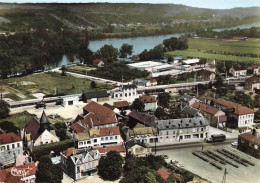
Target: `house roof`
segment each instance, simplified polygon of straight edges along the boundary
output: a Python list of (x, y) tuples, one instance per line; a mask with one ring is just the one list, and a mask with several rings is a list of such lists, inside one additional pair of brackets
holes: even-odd
[(22, 141), (21, 137), (12, 132), (8, 133), (0, 134), (0, 145), (12, 143)]
[(151, 147), (149, 145), (144, 143), (133, 140), (130, 140), (126, 142), (126, 146), (128, 149), (136, 145), (142, 146), (142, 147), (146, 148)]
[(244, 107), (232, 102), (224, 100), (225, 99), (215, 99), (211, 97), (206, 97), (206, 99), (214, 102), (215, 103), (225, 106), (229, 108), (233, 108), (234, 109), (234, 113), (238, 115), (242, 115), (251, 114), (255, 112), (253, 110), (246, 107)]
[(93, 125), (95, 126), (107, 124), (116, 123), (117, 121), (115, 115), (115, 113), (110, 109), (97, 103), (93, 101), (90, 102), (90, 103), (86, 105), (83, 109), (88, 112), (94, 114), (91, 116), (86, 115), (84, 120), (85, 122), (86, 117), (91, 117), (91, 119), (95, 118), (98, 120), (93, 120)]
[[(25, 177), (28, 177), (36, 174), (36, 168), (35, 163), (30, 163), (28, 164), (15, 167), (13, 167), (6, 169), (0, 170), (0, 182), (11, 183), (15, 182), (16, 183), (24, 182), (20, 180), (24, 177), (25, 174)], [(24, 172), (23, 174), (19, 173), (21, 171), (26, 172), (26, 175)], [(17, 172), (15, 175), (11, 172)]]
[(126, 152), (126, 150), (124, 146), (125, 145), (112, 145), (110, 146), (95, 147), (93, 147), (93, 150), (97, 150), (101, 153), (104, 154), (102, 153), (107, 153), (111, 151), (115, 151), (119, 153), (122, 152)]
[(208, 70), (204, 70), (204, 69), (197, 72), (201, 75), (211, 76), (209, 75), (213, 74), (215, 73)]
[(151, 78), (150, 83), (156, 83), (158, 81), (156, 79), (152, 79)]
[(246, 78), (246, 82), (255, 83), (260, 83), (260, 78), (256, 77), (257, 76), (253, 76), (251, 77), (247, 79)]
[(75, 118), (74, 122), (78, 122), (79, 120), (84, 119), (84, 117), (80, 115), (77, 115), (76, 120)]
[(220, 111), (218, 109), (211, 106), (209, 106), (205, 104), (199, 102), (195, 102), (192, 106), (192, 107), (204, 112), (208, 113), (212, 115), (214, 115), (218, 112)]
[(194, 116), (200, 111), (194, 108), (189, 106), (185, 106), (182, 110), (183, 113), (188, 114)]
[(190, 101), (193, 97), (194, 96), (191, 96), (185, 93), (184, 95), (180, 97), (180, 100)]
[(153, 125), (154, 121), (154, 119), (150, 118), (150, 117), (135, 110), (132, 110), (131, 113), (130, 112), (128, 116), (133, 118), (143, 123), (144, 124), (149, 125), (149, 126)]
[(157, 123), (157, 128), (160, 130), (177, 129), (181, 129), (197, 127), (201, 127), (208, 126), (209, 124), (208, 120), (206, 118), (202, 117), (196, 117), (198, 116), (191, 118), (174, 119), (162, 120), (158, 120)]
[(108, 97), (108, 93), (104, 90), (105, 91), (99, 91), (91, 92), (87, 92), (82, 94), (82, 98), (88, 99), (97, 98), (103, 98)]
[(120, 86), (124, 89), (129, 89), (133, 88), (134, 89), (138, 87), (134, 84), (129, 84), (127, 85), (122, 85)]
[(152, 103), (156, 102), (156, 99), (152, 96), (148, 95), (144, 95), (140, 97), (141, 102), (144, 103)]
[(62, 152), (64, 156), (65, 155), (67, 157), (71, 156), (72, 154), (73, 156), (73, 153), (77, 154), (80, 152), (78, 150), (73, 147), (72, 147), (70, 148), (69, 148), (65, 150)]
[(235, 71), (244, 70), (246, 70), (246, 67), (240, 65), (239, 67), (237, 64), (235, 64), (231, 67), (233, 67)]
[(34, 141), (40, 136), (39, 132), (40, 126), (40, 124), (37, 118), (35, 117), (33, 117), (30, 121), (30, 122), (26, 124), (25, 129), (26, 132), (31, 134), (30, 136), (33, 141)]
[(117, 101), (119, 102), (114, 102), (113, 105), (117, 108), (129, 107), (129, 103), (126, 101)]
[(69, 127), (77, 133), (83, 133), (86, 129), (84, 126), (78, 123), (76, 123), (71, 126)]
[(255, 65), (251, 65), (250, 68), (253, 69), (258, 69), (260, 66), (257, 64), (253, 64)]
[(238, 136), (248, 141), (252, 141), (252, 140), (255, 136), (250, 133), (245, 133), (241, 134)]
[(105, 103), (102, 105), (112, 110), (116, 109), (115, 108), (115, 107), (107, 103)]
[(162, 169), (160, 169), (156, 172), (161, 176), (162, 179), (167, 180), (170, 175), (170, 173)]
[(147, 127), (143, 125), (138, 123), (132, 130), (129, 130), (129, 134), (130, 136), (141, 135), (146, 135), (150, 134), (155, 135), (157, 133), (157, 129), (153, 127)]
[(93, 64), (96, 65), (97, 65), (101, 62), (104, 62), (100, 59), (95, 59), (94, 61), (93, 59)]
[(120, 130), (118, 126), (114, 126), (116, 127), (101, 128), (100, 129), (100, 135), (101, 137), (104, 136), (116, 135), (120, 135)]

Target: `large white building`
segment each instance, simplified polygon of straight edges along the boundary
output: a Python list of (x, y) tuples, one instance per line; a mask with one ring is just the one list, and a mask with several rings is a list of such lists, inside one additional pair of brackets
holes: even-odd
[(133, 69), (137, 69), (142, 71), (146, 71), (150, 73), (151, 73), (151, 77), (157, 77), (161, 75), (176, 75), (180, 73), (182, 71), (174, 69), (174, 66), (166, 63), (157, 62), (153, 61), (143, 61), (145, 62), (140, 62), (136, 63), (128, 64), (128, 68), (129, 67)]
[(115, 91), (111, 93), (111, 98), (119, 99), (124, 100), (130, 103), (131, 103), (137, 98), (139, 98), (139, 95), (137, 93), (137, 86), (133, 84), (129, 85), (129, 84), (127, 85), (121, 85), (118, 90)]
[(208, 135), (209, 128), (209, 124), (206, 118), (202, 117), (194, 116), (196, 117), (190, 118), (174, 119), (162, 120), (156, 121), (158, 130), (159, 130), (159, 134), (158, 139), (159, 137), (159, 143), (168, 143), (176, 141), (180, 141), (185, 140), (183, 141), (190, 140), (201, 140), (205, 139)]

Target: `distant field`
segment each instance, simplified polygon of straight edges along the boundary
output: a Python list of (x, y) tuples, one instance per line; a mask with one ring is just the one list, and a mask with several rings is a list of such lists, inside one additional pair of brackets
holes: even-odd
[(196, 50), (200, 49), (201, 51), (204, 50), (223, 51), (237, 53), (255, 53), (260, 54), (260, 39), (256, 39), (250, 38), (249, 41), (241, 41), (237, 39), (235, 40), (221, 41), (223, 40), (213, 40), (193, 39), (189, 39), (189, 43), (188, 41), (189, 46), (189, 50)]
[[(187, 50), (177, 50), (172, 52), (168, 52), (168, 54), (176, 56), (181, 55), (185, 57), (192, 57), (203, 58), (221, 60), (237, 61), (242, 62), (252, 61), (255, 62), (260, 63), (260, 58), (247, 56), (234, 56), (234, 55), (239, 54), (260, 54), (260, 39), (252, 39), (248, 41), (243, 41), (231, 40), (227, 41), (215, 40), (190, 39), (189, 39), (189, 49)], [(225, 52), (229, 52), (233, 54), (233, 55), (231, 55), (225, 54)], [(211, 50), (211, 53), (208, 52)]]
[[(57, 94), (70, 94), (83, 93), (81, 92), (111, 89), (114, 86), (100, 83), (96, 83), (98, 88), (94, 89), (90, 86), (91, 81), (85, 79), (79, 78), (74, 77), (69, 75), (62, 77), (60, 73), (56, 73), (50, 72), (52, 73), (42, 73), (34, 74), (26, 76), (0, 80), (0, 84), (1, 88), (5, 88), (5, 92), (6, 91), (10, 92), (14, 100), (17, 100), (15, 97), (17, 93), (20, 93), (26, 96), (26, 95), (34, 93), (41, 93), (53, 95), (55, 94), (55, 87)], [(19, 100), (24, 100), (28, 98), (18, 98)]]

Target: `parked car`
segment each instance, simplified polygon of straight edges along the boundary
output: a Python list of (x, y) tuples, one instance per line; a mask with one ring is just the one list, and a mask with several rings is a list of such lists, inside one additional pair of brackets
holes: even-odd
[(237, 147), (238, 146), (238, 142), (236, 141), (234, 142), (233, 142), (230, 144), (234, 147)]
[(162, 156), (164, 159), (168, 159), (169, 158), (168, 155), (162, 155)]
[(183, 168), (185, 166), (181, 163), (176, 163), (175, 165), (180, 168)]

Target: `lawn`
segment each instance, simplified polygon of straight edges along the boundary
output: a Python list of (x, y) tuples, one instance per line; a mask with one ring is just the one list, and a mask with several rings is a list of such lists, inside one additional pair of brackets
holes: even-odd
[(11, 122), (17, 127), (20, 129), (24, 128), (27, 123), (33, 118), (33, 115), (25, 111), (25, 112), (15, 114), (3, 119), (0, 119), (0, 123), (6, 121)]
[[(43, 93), (46, 95), (55, 95), (55, 90), (57, 95), (66, 94), (73, 94), (80, 93), (88, 91), (105, 90), (113, 88), (113, 85), (107, 84), (97, 83), (97, 88), (91, 88), (90, 83), (92, 81), (81, 78), (77, 78), (70, 75), (63, 76), (59, 73), (50, 72), (48, 73), (40, 73), (29, 75), (22, 77), (18, 77), (0, 80), (0, 86), (12, 94), (8, 94), (14, 99), (18, 99), (23, 100), (28, 99), (31, 94), (36, 93)], [(19, 98), (12, 96), (18, 94), (18, 93), (22, 94), (26, 96), (26, 98)]]
[[(168, 52), (167, 54), (176, 56), (181, 55), (185, 57), (207, 58), (207, 59), (211, 60), (215, 59), (217, 60), (238, 61), (242, 62), (249, 61), (260, 63), (260, 58), (256, 57), (250, 57), (248, 54), (258, 54), (258, 57), (259, 57), (260, 51), (260, 39), (249, 39), (249, 41), (239, 41), (239, 39), (227, 40), (212, 40), (196, 39), (190, 38), (188, 44), (190, 49), (186, 50), (175, 50), (177, 51)], [(239, 54), (247, 54), (246, 56), (235, 56)], [(230, 54), (227, 53), (229, 52)]]

